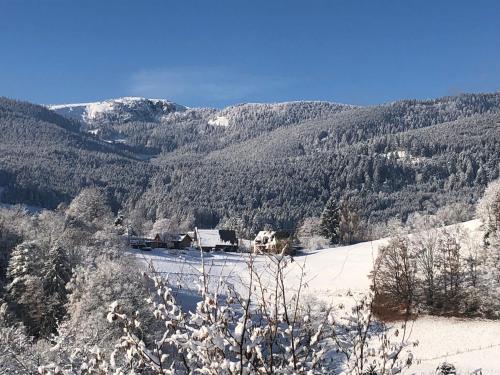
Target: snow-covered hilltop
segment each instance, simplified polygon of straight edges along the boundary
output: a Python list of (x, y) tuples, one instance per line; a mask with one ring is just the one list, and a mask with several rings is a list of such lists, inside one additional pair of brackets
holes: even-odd
[(207, 122), (211, 125), (226, 127), (233, 125), (253, 123), (279, 123), (283, 125), (294, 123), (298, 123), (302, 121), (320, 118), (342, 111), (355, 108), (355, 106), (332, 102), (320, 101), (294, 101), (292, 102), (270, 103), (246, 103), (229, 106), (219, 111)]
[(187, 107), (162, 99), (151, 99), (136, 97), (124, 97), (122, 98), (112, 99), (99, 102), (69, 104), (55, 105), (49, 105), (48, 108), (67, 118), (81, 121), (89, 125), (99, 123), (107, 123), (116, 122), (120, 123), (133, 121), (154, 122), (161, 121), (163, 117), (174, 112), (181, 112), (186, 111)]

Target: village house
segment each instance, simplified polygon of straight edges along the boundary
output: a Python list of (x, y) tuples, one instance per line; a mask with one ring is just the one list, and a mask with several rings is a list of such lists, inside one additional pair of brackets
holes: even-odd
[(165, 234), (161, 235), (157, 233), (152, 244), (152, 247), (157, 248), (180, 249), (185, 249), (191, 247), (192, 241), (191, 237), (187, 234)]
[(284, 253), (289, 255), (293, 254), (294, 250), (290, 238), (290, 233), (285, 231), (260, 231), (255, 238), (253, 242), (253, 253), (261, 253), (278, 254), (284, 251)]
[(238, 251), (238, 240), (236, 234), (234, 230), (205, 229), (195, 229), (196, 236), (196, 240), (197, 246), (201, 248), (204, 251), (211, 251), (215, 250), (224, 251)]
[(155, 248), (176, 249), (185, 249), (191, 247), (192, 243), (192, 238), (187, 234), (162, 234), (164, 235), (156, 234), (153, 238), (141, 237), (133, 235), (126, 235), (128, 245), (133, 248), (138, 249), (151, 249)]

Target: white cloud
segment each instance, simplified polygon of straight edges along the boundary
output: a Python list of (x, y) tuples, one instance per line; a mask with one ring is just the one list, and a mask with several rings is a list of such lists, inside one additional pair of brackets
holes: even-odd
[(188, 105), (205, 105), (209, 106), (233, 103), (239, 101), (253, 101), (270, 95), (273, 91), (280, 90), (293, 84), (292, 80), (279, 77), (266, 77), (237, 72), (231, 69), (222, 67), (173, 67), (139, 71), (131, 77), (129, 95), (147, 97), (164, 98)]

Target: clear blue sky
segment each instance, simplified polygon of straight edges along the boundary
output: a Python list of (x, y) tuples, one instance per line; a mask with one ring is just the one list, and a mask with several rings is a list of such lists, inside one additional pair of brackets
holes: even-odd
[(403, 98), (429, 98), (465, 92), (500, 90), (500, 1), (441, 1), (365, 0), (326, 1), (186, 0), (169, 1), (151, 0), (132, 1), (122, 0), (0, 0), (0, 95), (42, 103), (62, 103), (91, 101), (121, 96), (161, 97), (192, 106), (223, 106), (239, 102), (283, 101), (304, 99), (327, 100), (356, 104), (375, 104)]

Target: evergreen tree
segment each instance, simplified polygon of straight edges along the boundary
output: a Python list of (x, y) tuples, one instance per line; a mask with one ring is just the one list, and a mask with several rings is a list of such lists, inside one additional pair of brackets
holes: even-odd
[(69, 258), (65, 250), (59, 246), (55, 246), (49, 252), (48, 256), (44, 262), (43, 269), (44, 273), (43, 278), (44, 283), (43, 290), (45, 297), (45, 306), (43, 316), (43, 323), (41, 329), (43, 334), (55, 333), (59, 321), (64, 317), (66, 310), (65, 306), (67, 302), (67, 293), (66, 284), (70, 281), (72, 272)]
[(24, 284), (26, 276), (27, 276), (30, 268), (30, 252), (31, 244), (24, 243), (17, 246), (12, 252), (7, 271), (7, 279), (10, 281), (6, 288), (11, 301), (16, 301), (20, 299), (25, 288)]
[(6, 288), (8, 301), (13, 310), (15, 316), (23, 322), (28, 329), (28, 333), (36, 335), (38, 333), (42, 317), (43, 290), (42, 281), (37, 275), (37, 271), (39, 267), (38, 261), (40, 253), (40, 248), (37, 243), (33, 242), (25, 242), (19, 245), (13, 250), (9, 265), (7, 272), (9, 283)]
[(321, 235), (329, 239), (331, 243), (339, 243), (340, 225), (340, 212), (335, 200), (332, 196), (326, 204), (321, 217), (320, 231)]

